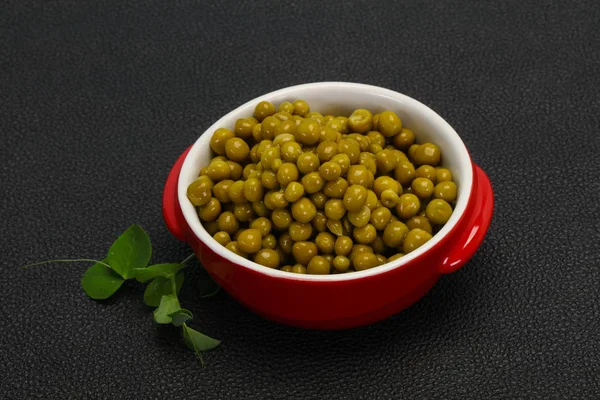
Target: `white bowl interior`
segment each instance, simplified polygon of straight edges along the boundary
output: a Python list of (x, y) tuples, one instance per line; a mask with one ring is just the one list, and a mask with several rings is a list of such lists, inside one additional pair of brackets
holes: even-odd
[[(185, 219), (196, 236), (215, 252), (245, 267), (270, 275), (282, 278), (315, 281), (330, 280), (334, 281), (355, 279), (384, 272), (399, 267), (435, 246), (455, 225), (465, 211), (472, 184), (472, 164), (465, 145), (451, 126), (430, 108), (409, 97), (387, 89), (363, 84), (336, 82), (322, 82), (289, 87), (255, 98), (234, 110), (216, 122), (202, 134), (190, 150), (183, 164), (178, 183), (178, 198)], [(325, 275), (300, 275), (267, 268), (231, 252), (222, 246), (208, 234), (201, 224), (194, 206), (188, 199), (186, 193), (188, 185), (198, 177), (200, 169), (207, 165), (212, 155), (209, 144), (212, 133), (222, 126), (233, 130), (236, 119), (251, 116), (258, 101), (266, 100), (276, 104), (297, 99), (306, 100), (313, 111), (317, 111), (323, 114), (348, 115), (357, 108), (366, 108), (374, 112), (389, 110), (396, 112), (402, 120), (404, 126), (413, 130), (419, 143), (430, 142), (437, 144), (442, 150), (442, 164), (450, 169), (459, 189), (455, 209), (449, 221), (431, 240), (418, 249), (393, 262), (372, 269), (345, 274)]]

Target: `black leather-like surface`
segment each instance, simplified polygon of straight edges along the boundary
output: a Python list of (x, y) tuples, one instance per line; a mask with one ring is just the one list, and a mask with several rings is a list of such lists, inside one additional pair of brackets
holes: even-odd
[[(3, 5), (0, 12), (0, 251), (1, 255), (0, 398), (7, 399), (245, 398), (362, 399), (397, 398), (442, 399), (526, 398), (596, 399), (600, 397), (600, 162), (600, 7), (595, 1), (477, 1), (431, 2), (286, 2), (222, 1), (217, 3), (186, 1), (18, 1)], [(161, 192), (170, 166), (199, 133), (227, 111), (256, 96), (289, 85), (325, 79), (370, 83), (403, 92), (431, 106), (459, 131), (476, 162), (490, 175), (497, 196), (492, 228), (476, 256), (461, 271), (443, 278), (420, 303), (390, 319), (368, 327), (338, 332), (304, 331), (275, 324), (253, 315), (224, 294), (202, 300), (193, 294), (201, 276), (195, 271), (183, 291), (182, 302), (197, 315), (194, 326), (224, 341), (218, 350), (205, 354), (206, 368), (167, 330), (158, 330), (141, 298), (142, 287), (120, 291), (114, 300), (100, 303), (89, 300), (78, 284), (86, 265), (54, 265), (18, 270), (22, 263), (64, 257), (102, 257), (113, 239), (131, 223), (140, 223), (152, 237), (155, 261), (181, 261), (190, 251), (166, 232), (161, 215)]]

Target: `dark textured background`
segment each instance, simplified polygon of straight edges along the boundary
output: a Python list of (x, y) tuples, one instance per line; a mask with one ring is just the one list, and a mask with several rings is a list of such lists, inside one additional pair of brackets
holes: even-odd
[[(598, 398), (600, 394), (600, 215), (600, 133), (600, 7), (596, 1), (549, 1), (371, 2), (283, 2), (223, 1), (216, 5), (191, 1), (15, 1), (0, 7), (0, 250), (1, 254), (0, 397), (4, 399), (247, 398), (435, 398), (439, 399), (496, 398)], [(388, 320), (368, 327), (340, 332), (305, 331), (277, 325), (254, 316), (223, 293), (206, 300), (193, 295), (201, 280), (198, 272), (187, 281), (182, 302), (197, 315), (195, 326), (224, 341), (220, 348), (204, 355), (208, 366), (203, 369), (194, 354), (183, 349), (172, 332), (158, 330), (141, 298), (142, 288), (120, 291), (115, 299), (101, 304), (88, 299), (78, 284), (86, 265), (55, 265), (19, 270), (22, 263), (58, 257), (102, 257), (114, 238), (131, 223), (140, 223), (152, 237), (155, 261), (181, 261), (190, 251), (168, 234), (161, 217), (161, 190), (171, 164), (198, 134), (227, 111), (256, 96), (289, 85), (322, 80), (346, 80), (380, 85), (410, 95), (438, 111), (461, 135), (476, 161), (489, 173), (496, 192), (495, 218), (480, 251), (461, 271), (446, 277), (417, 305)]]

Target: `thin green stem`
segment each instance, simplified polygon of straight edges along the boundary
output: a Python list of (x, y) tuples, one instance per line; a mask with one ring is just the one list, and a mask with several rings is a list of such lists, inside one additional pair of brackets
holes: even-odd
[(31, 267), (41, 265), (55, 263), (72, 263), (87, 262), (91, 262), (98, 263), (110, 269), (112, 269), (110, 265), (102, 261), (93, 259), (82, 258), (80, 259), (57, 259), (39, 262), (28, 264), (20, 267), (21, 269), (25, 269)]
[(221, 289), (221, 287), (217, 287), (214, 291), (200, 296), (202, 298), (206, 298), (211, 297), (217, 294)]
[[(202, 367), (205, 367), (205, 363), (203, 359), (202, 354), (197, 348), (194, 341), (190, 338), (189, 341), (191, 342), (195, 352), (199, 359), (200, 359)], [(187, 328), (188, 328), (186, 323), (183, 323), (182, 326), (182, 330), (187, 330)], [(187, 335), (189, 338), (189, 333)]]
[(181, 264), (185, 264), (196, 257), (197, 256), (193, 253), (192, 253), (181, 262), (179, 263)]
[(175, 297), (177, 297), (177, 287), (176, 283), (175, 274), (171, 274), (169, 277), (172, 292)]

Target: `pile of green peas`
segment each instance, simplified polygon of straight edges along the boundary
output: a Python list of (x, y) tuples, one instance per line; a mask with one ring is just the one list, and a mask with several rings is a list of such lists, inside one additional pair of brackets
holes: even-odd
[(425, 244), (450, 219), (457, 196), (457, 185), (453, 182), (451, 171), (441, 166), (442, 155), (439, 147), (432, 143), (415, 144), (415, 133), (402, 125), (401, 119), (392, 110), (374, 114), (365, 109), (357, 109), (349, 116), (324, 115), (311, 111), (308, 103), (302, 100), (280, 103), (277, 108), (271, 102), (263, 101), (256, 105), (253, 116), (237, 120), (233, 129), (219, 128), (211, 135), (210, 146), (215, 155), (187, 190), (188, 199), (196, 206), (199, 218), (207, 232), (219, 243), (231, 251), (267, 267), (300, 274), (335, 274), (369, 269), (395, 260)]

